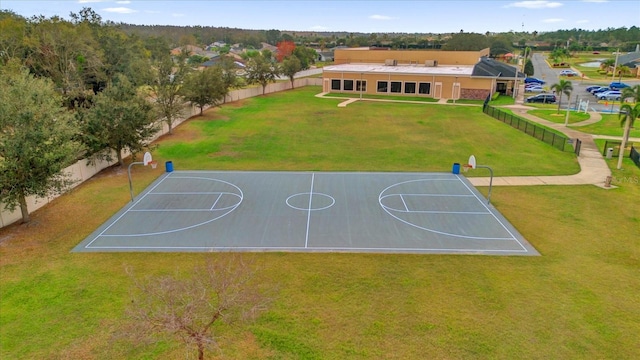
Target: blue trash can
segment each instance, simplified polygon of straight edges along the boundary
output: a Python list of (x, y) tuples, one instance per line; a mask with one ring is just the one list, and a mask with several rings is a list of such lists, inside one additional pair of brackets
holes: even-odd
[(174, 170), (172, 161), (166, 161), (165, 165), (166, 171), (167, 172), (173, 172), (173, 170)]
[(460, 172), (460, 165), (459, 163), (455, 163), (453, 164), (452, 173), (455, 174), (459, 174)]

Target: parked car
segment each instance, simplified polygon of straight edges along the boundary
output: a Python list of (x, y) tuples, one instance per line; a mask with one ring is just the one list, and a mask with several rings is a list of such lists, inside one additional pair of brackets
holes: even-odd
[(535, 102), (542, 103), (555, 103), (557, 100), (555, 95), (554, 94), (542, 93), (543, 94), (538, 94), (530, 97), (525, 100), (528, 103), (537, 103)]
[(560, 72), (560, 76), (566, 76), (571, 77), (580, 75), (576, 72), (577, 71), (572, 70), (565, 69)]
[(533, 83), (541, 84), (545, 84), (545, 81), (538, 79), (534, 77), (528, 77), (524, 79), (524, 83), (526, 84)]
[(588, 92), (590, 92), (603, 86), (597, 85), (593, 85), (586, 88), (587, 93)]
[(602, 92), (611, 90), (610, 88), (606, 87), (601, 87), (596, 89), (591, 91), (591, 92), (593, 95), (597, 95), (597, 94)]
[(540, 93), (545, 92), (545, 89), (541, 86), (532, 86), (534, 87), (529, 87), (525, 88), (525, 92)]
[(609, 85), (610, 88), (614, 90), (617, 90), (628, 87), (630, 86), (626, 84), (621, 82), (611, 82)]
[(615, 100), (619, 101), (621, 97), (621, 92), (616, 90), (609, 90), (611, 91), (607, 91), (597, 94), (596, 96), (598, 100)]

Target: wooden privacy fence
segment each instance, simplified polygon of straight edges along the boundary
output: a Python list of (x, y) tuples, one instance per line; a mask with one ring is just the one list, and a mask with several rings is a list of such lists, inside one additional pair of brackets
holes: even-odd
[[(110, 162), (104, 161), (97, 161), (91, 166), (86, 159), (82, 159), (67, 167), (64, 171), (70, 174), (76, 186), (82, 183), (104, 169), (115, 164), (115, 160)], [(257, 87), (238, 89), (230, 92), (225, 99), (226, 102), (231, 102), (262, 95), (262, 85)], [(5, 209), (5, 205), (0, 202), (0, 228), (21, 220), (22, 216), (19, 208), (12, 212)], [(33, 196), (27, 198), (27, 206), (30, 213), (38, 209), (47, 204), (58, 196), (53, 196), (45, 198), (40, 198)], [(265, 94), (273, 93), (292, 89), (290, 81), (269, 84), (265, 90)], [(322, 78), (303, 78), (294, 80), (294, 87), (313, 86), (322, 86)], [(174, 122), (173, 127), (177, 126), (191, 117), (195, 115), (199, 114), (199, 108), (191, 106), (185, 110), (184, 116)], [(163, 121), (161, 130), (154, 136), (153, 141), (168, 132), (168, 126)], [(123, 157), (129, 156), (129, 152), (123, 152)]]

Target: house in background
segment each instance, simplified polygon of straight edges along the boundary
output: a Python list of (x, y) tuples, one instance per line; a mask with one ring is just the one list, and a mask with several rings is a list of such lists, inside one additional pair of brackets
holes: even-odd
[(203, 49), (199, 47), (191, 45), (187, 45), (183, 47), (177, 47), (171, 50), (171, 55), (173, 56), (179, 56), (184, 48), (187, 51), (189, 56), (196, 55), (194, 54), (203, 55), (205, 53)]
[(623, 55), (618, 55), (618, 63), (619, 65), (628, 67), (631, 71), (632, 75), (635, 77), (640, 78), (640, 51), (631, 52)]
[(478, 51), (399, 50), (360, 48), (350, 48), (346, 49), (336, 49), (334, 53), (334, 65), (323, 67), (323, 92), (353, 93), (354, 95), (365, 94), (424, 97), (439, 99), (474, 99), (483, 100), (497, 91), (512, 96), (519, 80), (524, 80), (525, 75), (514, 67), (488, 58), (489, 48)]

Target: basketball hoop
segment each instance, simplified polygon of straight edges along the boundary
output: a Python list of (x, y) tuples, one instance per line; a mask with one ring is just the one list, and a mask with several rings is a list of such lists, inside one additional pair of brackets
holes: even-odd
[(469, 164), (463, 164), (462, 167), (463, 172), (465, 173), (469, 171), (469, 169), (473, 168), (473, 166)]
[(156, 169), (158, 164), (157, 161), (150, 161), (149, 164), (150, 165), (152, 169)]

